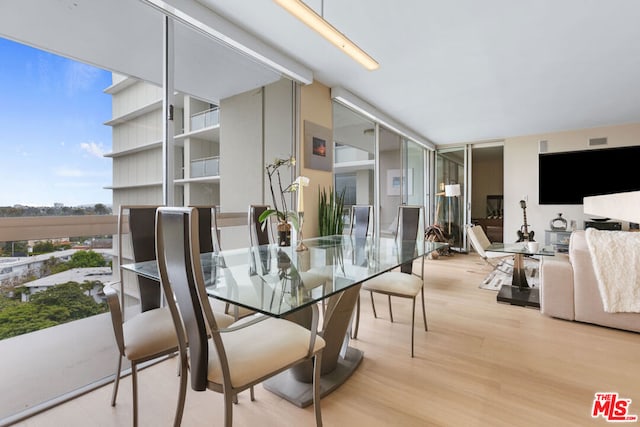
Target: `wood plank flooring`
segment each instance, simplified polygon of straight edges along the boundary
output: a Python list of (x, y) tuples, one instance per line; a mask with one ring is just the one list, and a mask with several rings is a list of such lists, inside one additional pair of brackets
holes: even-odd
[[(373, 319), (368, 294), (362, 294), (362, 311), (359, 336), (351, 345), (364, 351), (364, 360), (353, 376), (340, 388), (322, 400), (324, 426), (580, 426), (609, 424), (601, 417), (594, 419), (590, 415), (595, 392), (618, 392), (621, 398), (633, 399), (628, 412), (640, 415), (640, 334), (544, 317), (538, 310), (496, 303), (496, 292), (479, 289), (478, 285), (490, 270), (476, 254), (457, 255), (426, 261), (426, 295), (429, 332), (424, 332), (417, 308), (415, 358), (410, 358), (410, 301), (394, 299), (394, 324), (389, 322), (385, 298), (376, 298), (379, 319)], [(123, 378), (116, 408), (110, 406), (111, 384), (19, 423), (23, 427), (55, 426), (122, 426), (131, 424), (131, 384), (129, 378)], [(139, 372), (139, 417), (142, 426), (168, 426), (173, 423), (178, 383), (175, 358)], [(244, 393), (234, 407), (234, 426), (313, 426), (314, 422), (312, 407), (301, 409), (257, 386), (255, 403)], [(222, 396), (213, 392), (194, 392), (189, 389), (182, 426), (218, 426), (223, 424)]]

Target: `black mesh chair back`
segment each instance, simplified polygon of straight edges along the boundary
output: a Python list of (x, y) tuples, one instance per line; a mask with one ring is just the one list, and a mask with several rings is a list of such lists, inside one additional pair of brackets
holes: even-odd
[[(131, 206), (127, 208), (129, 212), (128, 217), (131, 242), (135, 262), (151, 261), (156, 259), (155, 234), (155, 219), (157, 206)], [(140, 303), (142, 312), (161, 307), (161, 291), (157, 281), (137, 275), (140, 295)]]

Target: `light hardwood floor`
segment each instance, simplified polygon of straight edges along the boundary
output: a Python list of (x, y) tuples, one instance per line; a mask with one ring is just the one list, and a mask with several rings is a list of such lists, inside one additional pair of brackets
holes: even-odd
[[(477, 255), (458, 255), (426, 261), (426, 295), (429, 332), (422, 330), (421, 320), (417, 315), (415, 358), (410, 358), (410, 301), (394, 300), (394, 323), (389, 323), (385, 299), (376, 298), (380, 318), (373, 319), (368, 295), (363, 294), (359, 337), (351, 344), (364, 351), (364, 360), (353, 376), (340, 388), (322, 400), (324, 426), (565, 426), (606, 425), (605, 419), (590, 417), (595, 392), (618, 392), (621, 398), (631, 398), (630, 414), (640, 414), (640, 334), (544, 317), (538, 310), (496, 303), (496, 292), (479, 289), (478, 285), (489, 270)], [(129, 377), (122, 381), (116, 408), (109, 406), (111, 385), (102, 388), (21, 422), (19, 426), (123, 426), (131, 424), (131, 394)], [(140, 398), (140, 421), (142, 426), (169, 426), (173, 423), (178, 383), (175, 358), (142, 371), (139, 376)], [(234, 426), (313, 426), (314, 422), (312, 407), (301, 409), (257, 386), (255, 403), (244, 392), (234, 410)], [(222, 395), (210, 391), (198, 393), (188, 390), (183, 426), (222, 426)]]

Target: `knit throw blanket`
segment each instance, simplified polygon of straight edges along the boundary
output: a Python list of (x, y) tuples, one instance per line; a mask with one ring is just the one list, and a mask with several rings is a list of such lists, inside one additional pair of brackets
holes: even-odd
[(585, 233), (587, 242), (595, 272), (605, 312), (611, 313), (620, 312), (640, 312), (640, 233), (636, 232), (612, 231), (604, 231), (593, 228), (588, 228)]

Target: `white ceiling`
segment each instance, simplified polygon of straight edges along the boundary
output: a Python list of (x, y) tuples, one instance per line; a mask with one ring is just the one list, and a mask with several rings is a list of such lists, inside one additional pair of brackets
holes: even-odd
[(372, 104), (412, 130), (437, 144), (490, 140), (513, 136), (635, 122), (640, 121), (640, 3), (636, 0), (401, 0), (308, 0), (307, 4), (320, 13), (323, 1), (325, 18), (381, 63), (377, 71), (368, 72), (270, 0), (199, 0), (207, 7), (309, 67), (317, 80), (329, 86), (339, 85)]
[[(141, 1), (131, 0), (1, 0), (0, 5), (0, 36), (102, 68), (162, 85), (163, 43), (163, 14)], [(179, 22), (174, 25), (175, 35), (175, 89), (184, 93), (193, 94), (212, 102), (277, 81), (281, 78), (280, 73), (232, 50), (226, 45), (207, 37)]]
[[(369, 72), (275, 4), (268, 0), (51, 0), (0, 1), (0, 35), (112, 70), (160, 83), (161, 77), (161, 14), (144, 2), (169, 3), (189, 9), (198, 20), (205, 15), (194, 6), (207, 7), (261, 40), (247, 43), (282, 64), (291, 58), (311, 70), (314, 78), (328, 86), (342, 86), (419, 135), (439, 145), (500, 139), (505, 137), (627, 123), (640, 121), (640, 6), (638, 0), (410, 0), (308, 0), (308, 4), (319, 12), (324, 2), (324, 17), (379, 61), (380, 69)], [(230, 54), (229, 49), (211, 40), (207, 43), (178, 26), (176, 88), (189, 93), (194, 86), (209, 100), (220, 99), (277, 79), (279, 74), (242, 55)], [(222, 21), (210, 18), (211, 26), (239, 33)]]

